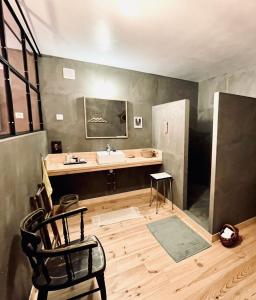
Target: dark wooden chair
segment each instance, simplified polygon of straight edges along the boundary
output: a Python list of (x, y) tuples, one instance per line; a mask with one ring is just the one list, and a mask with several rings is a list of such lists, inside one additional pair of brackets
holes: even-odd
[[(49, 218), (55, 214), (54, 209), (54, 207), (50, 198), (48, 197), (46, 189), (44, 183), (40, 184), (38, 184), (38, 189), (35, 195), (36, 196), (30, 197), (31, 204), (33, 209), (43, 208), (45, 211), (45, 218)], [(55, 244), (60, 245), (61, 243), (60, 239), (60, 235), (55, 221), (51, 223), (52, 230), (54, 234), (51, 240), (53, 245)]]
[[(87, 209), (83, 207), (54, 216), (46, 218), (45, 210), (40, 208), (26, 216), (22, 221), (20, 227), (22, 242), (22, 249), (28, 257), (33, 270), (32, 283), (39, 291), (38, 300), (43, 300), (47, 299), (48, 292), (73, 286), (77, 284), (96, 277), (96, 279), (99, 287), (76, 296), (69, 298), (69, 300), (73, 299), (77, 299), (95, 292), (100, 291), (102, 300), (107, 300), (104, 276), (106, 262), (104, 250), (100, 242), (96, 236), (85, 236), (84, 231), (84, 214)], [(54, 221), (60, 223), (59, 231), (62, 231), (61, 240), (61, 244), (57, 246), (53, 247), (50, 238), (52, 233), (50, 230), (52, 229), (51, 225)], [(79, 238), (72, 240), (69, 229), (70, 221), (75, 216), (80, 224)]]
[[(79, 198), (77, 194), (71, 194), (65, 195), (60, 198), (60, 203), (65, 204), (67, 204), (65, 206), (61, 205), (56, 210), (54, 206), (53, 207), (52, 199), (48, 196), (46, 188), (44, 183), (38, 184), (38, 189), (35, 195), (36, 196), (30, 197), (30, 199), (33, 209), (43, 208), (46, 212), (46, 218), (50, 217), (52, 216), (78, 207)], [(59, 234), (58, 229), (55, 222), (52, 222), (51, 225), (54, 235), (51, 243), (55, 243), (60, 244), (60, 238)]]

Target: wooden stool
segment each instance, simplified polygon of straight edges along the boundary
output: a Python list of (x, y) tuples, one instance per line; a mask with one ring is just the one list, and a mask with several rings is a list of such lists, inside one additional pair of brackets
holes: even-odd
[(159, 185), (159, 181), (163, 181), (164, 194), (165, 200), (166, 198), (166, 181), (169, 182), (171, 195), (172, 208), (173, 210), (173, 195), (172, 182), (173, 178), (172, 175), (171, 175), (166, 172), (160, 172), (162, 173), (158, 173), (150, 174), (151, 180), (151, 190), (150, 203), (150, 207), (152, 204), (154, 199), (152, 191), (153, 186), (153, 182), (155, 179), (157, 188), (156, 201), (156, 213), (158, 213), (158, 201)]

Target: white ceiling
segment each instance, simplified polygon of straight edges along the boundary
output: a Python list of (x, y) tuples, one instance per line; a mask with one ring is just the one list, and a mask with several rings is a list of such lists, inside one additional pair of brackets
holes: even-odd
[(256, 0), (238, 0), (35, 0), (19, 0), (42, 53), (52, 55), (135, 70), (195, 81), (200, 81), (216, 75), (235, 70), (256, 63)]

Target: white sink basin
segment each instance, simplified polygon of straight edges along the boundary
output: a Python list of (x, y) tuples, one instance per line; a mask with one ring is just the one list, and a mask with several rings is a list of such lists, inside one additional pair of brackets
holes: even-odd
[(117, 163), (121, 163), (125, 161), (125, 155), (122, 151), (118, 150), (116, 151), (99, 151), (96, 153), (96, 157), (98, 164), (108, 164)]

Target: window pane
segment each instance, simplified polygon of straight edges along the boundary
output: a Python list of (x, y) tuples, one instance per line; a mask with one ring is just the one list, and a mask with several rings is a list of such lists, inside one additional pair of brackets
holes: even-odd
[(5, 27), (5, 34), (6, 44), (8, 55), (8, 60), (10, 65), (15, 68), (18, 72), (24, 76), (24, 65), (23, 60), (22, 47), (20, 42), (6, 24)]
[(29, 42), (26, 42), (27, 56), (28, 74), (30, 83), (32, 83), (36, 88), (36, 78), (35, 63), (34, 54), (28, 43)]
[(29, 123), (27, 106), (26, 89), (25, 83), (22, 81), (15, 75), (11, 72), (10, 75), (10, 81), (11, 85), (12, 95), (14, 110), (14, 116), (15, 122), (16, 132), (22, 132), (29, 131)]
[(10, 134), (9, 125), (9, 123), (7, 106), (5, 88), (5, 83), (3, 71), (3, 66), (0, 62), (0, 135)]
[(34, 130), (39, 130), (40, 128), (39, 110), (38, 103), (38, 95), (34, 90), (30, 89), (31, 102), (32, 110), (33, 129)]
[(4, 23), (5, 21), (5, 34), (6, 46), (8, 53), (8, 59), (10, 64), (18, 71), (24, 76), (24, 67), (22, 50), (21, 39), (21, 35), (19, 27), (6, 6), (3, 1)]
[(12, 29), (15, 35), (17, 35), (19, 38), (20, 40), (20, 29), (18, 25), (14, 19), (12, 15), (4, 2), (5, 1), (2, 1), (3, 7), (4, 20), (5, 20)]

